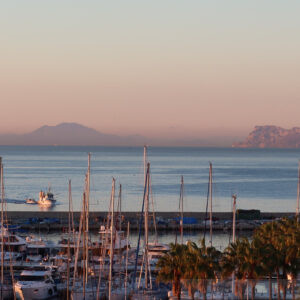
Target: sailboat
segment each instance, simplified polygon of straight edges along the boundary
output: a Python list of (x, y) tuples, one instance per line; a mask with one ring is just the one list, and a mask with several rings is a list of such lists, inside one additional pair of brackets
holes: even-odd
[[(147, 184), (149, 184), (148, 193), (150, 194), (147, 196), (148, 202), (147, 206), (149, 210), (150, 202), (150, 195), (151, 197), (152, 203), (153, 221), (155, 234), (155, 238), (153, 242), (148, 242), (148, 257), (149, 265), (152, 270), (154, 270), (159, 259), (161, 257), (167, 253), (170, 249), (169, 245), (161, 243), (158, 242), (157, 235), (156, 220), (154, 206), (152, 195), (151, 179), (150, 170), (150, 163), (149, 165), (149, 169), (148, 180)], [(144, 179), (146, 178), (147, 168), (149, 162), (148, 161), (148, 151), (147, 146), (144, 146)], [(149, 211), (148, 213), (148, 219), (149, 217)]]
[[(81, 215), (80, 225), (77, 242), (73, 279), (73, 285), (71, 289), (71, 300), (77, 300), (96, 299), (96, 287), (92, 284), (89, 272), (88, 264), (89, 258), (88, 252), (89, 248), (88, 236), (87, 225), (88, 220), (87, 217), (87, 204), (86, 195), (84, 192), (83, 197), (83, 207)], [(82, 249), (81, 272), (81, 279), (79, 276), (76, 280), (77, 274), (77, 269), (79, 253), (81, 238), (82, 240)]]
[[(147, 162), (147, 169), (145, 179), (144, 194), (143, 199), (141, 219), (140, 222), (138, 242), (136, 253), (136, 258), (134, 274), (133, 281), (133, 293), (131, 299), (135, 300), (144, 299), (162, 299), (167, 296), (167, 292), (162, 289), (157, 289), (156, 283), (153, 279), (151, 269), (151, 265), (149, 261), (149, 253), (154, 245), (149, 244), (149, 237), (148, 233), (149, 227), (149, 206), (150, 184), (150, 164), (151, 163)], [(141, 227), (143, 218), (144, 216), (144, 243), (143, 256), (141, 268), (139, 272), (139, 277), (137, 285), (136, 284), (137, 266), (141, 234)], [(156, 248), (159, 244), (156, 242)]]
[[(118, 202), (117, 211), (117, 215), (114, 222), (117, 225), (114, 225), (114, 232), (113, 236), (114, 240), (113, 245), (113, 251), (115, 255), (121, 256), (124, 251), (129, 247), (130, 249), (130, 243), (125, 235), (125, 233), (122, 229), (121, 201), (122, 186), (120, 183), (119, 190)], [(111, 223), (112, 213), (112, 198), (110, 204), (110, 211), (107, 217), (107, 225), (101, 225), (99, 233), (100, 234), (100, 238), (99, 242), (95, 245), (100, 251), (103, 260), (109, 255), (111, 244), (111, 226), (108, 225)]]
[[(89, 204), (90, 182), (90, 153), (88, 156), (88, 171), (86, 175), (86, 180), (85, 189), (83, 194), (83, 198), (82, 209), (80, 220), (79, 229), (76, 247), (76, 251), (74, 268), (73, 279), (73, 284), (71, 290), (71, 300), (79, 300), (96, 299), (96, 284), (94, 284), (93, 279), (90, 273), (89, 264), (89, 248), (90, 244), (89, 239)], [(82, 250), (81, 271), (81, 278), (77, 277), (78, 266), (79, 252), (80, 248)], [(80, 244), (82, 240), (82, 248)]]
[(210, 161), (209, 166), (209, 178), (208, 189), (207, 198), (206, 209), (205, 222), (204, 235), (204, 239), (205, 241), (206, 233), (206, 225), (208, 210), (208, 204), (209, 206), (209, 216), (210, 234), (210, 241), (209, 239), (210, 246), (212, 246), (213, 232), (213, 226), (212, 207), (212, 182), (213, 178), (212, 173), (212, 164)]

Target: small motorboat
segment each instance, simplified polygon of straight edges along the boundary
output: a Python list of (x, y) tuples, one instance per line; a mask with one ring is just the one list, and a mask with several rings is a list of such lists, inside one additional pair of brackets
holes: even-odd
[(31, 198), (27, 198), (26, 200), (26, 204), (37, 204), (37, 201), (35, 199)]

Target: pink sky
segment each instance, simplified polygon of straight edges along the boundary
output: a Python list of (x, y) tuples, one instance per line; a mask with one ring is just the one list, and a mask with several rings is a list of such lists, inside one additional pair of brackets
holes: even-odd
[(152, 136), (192, 137), (210, 135), (222, 130), (228, 135), (245, 135), (256, 125), (272, 124), (284, 127), (299, 126), (300, 98), (299, 78), (300, 62), (299, 2), (259, 1), (229, 1), (225, 4), (218, 1), (192, 1), (188, 3), (180, 1), (142, 3), (135, 1), (100, 4), (96, 1), (76, 2), (40, 1), (30, 0), (19, 4), (7, 3), (0, 13), (0, 34), (1, 38), (0, 61), (0, 96), (1, 106), (0, 133), (15, 132), (24, 133), (43, 125), (55, 125), (61, 122), (77, 122), (104, 132), (122, 134), (140, 134)]

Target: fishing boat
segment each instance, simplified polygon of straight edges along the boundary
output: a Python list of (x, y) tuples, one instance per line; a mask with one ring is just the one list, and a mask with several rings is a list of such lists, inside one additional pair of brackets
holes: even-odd
[(48, 207), (52, 206), (56, 204), (56, 199), (54, 199), (54, 195), (53, 194), (50, 190), (50, 187), (46, 193), (41, 190), (39, 194), (39, 200), (37, 202), (39, 205)]
[(17, 295), (22, 299), (35, 300), (53, 298), (51, 297), (57, 296), (57, 288), (55, 283), (51, 276), (50, 271), (22, 271), (20, 277), (14, 286)]

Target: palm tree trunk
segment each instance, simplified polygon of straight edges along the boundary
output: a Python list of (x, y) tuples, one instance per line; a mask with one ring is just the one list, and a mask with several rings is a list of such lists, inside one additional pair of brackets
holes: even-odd
[(181, 296), (181, 287), (180, 278), (177, 278), (176, 281), (176, 295), (178, 300), (180, 300)]
[(284, 270), (283, 273), (282, 285), (283, 293), (283, 300), (287, 299), (286, 298), (286, 284), (287, 280), (286, 277), (286, 273)]
[(256, 299), (255, 298), (255, 285), (251, 280), (251, 296), (252, 300)]
[(279, 274), (279, 270), (276, 270), (277, 278), (277, 291), (278, 295), (277, 296), (278, 300), (281, 300), (280, 291), (280, 281)]
[(188, 286), (188, 295), (192, 298), (190, 299), (194, 300), (194, 292), (195, 292), (193, 287), (191, 282)]
[(173, 296), (176, 296), (176, 284), (174, 280), (172, 283), (172, 292)]
[(272, 275), (270, 272), (269, 277), (269, 300), (272, 300)]
[(292, 282), (292, 299), (295, 300), (295, 280), (293, 277)]

